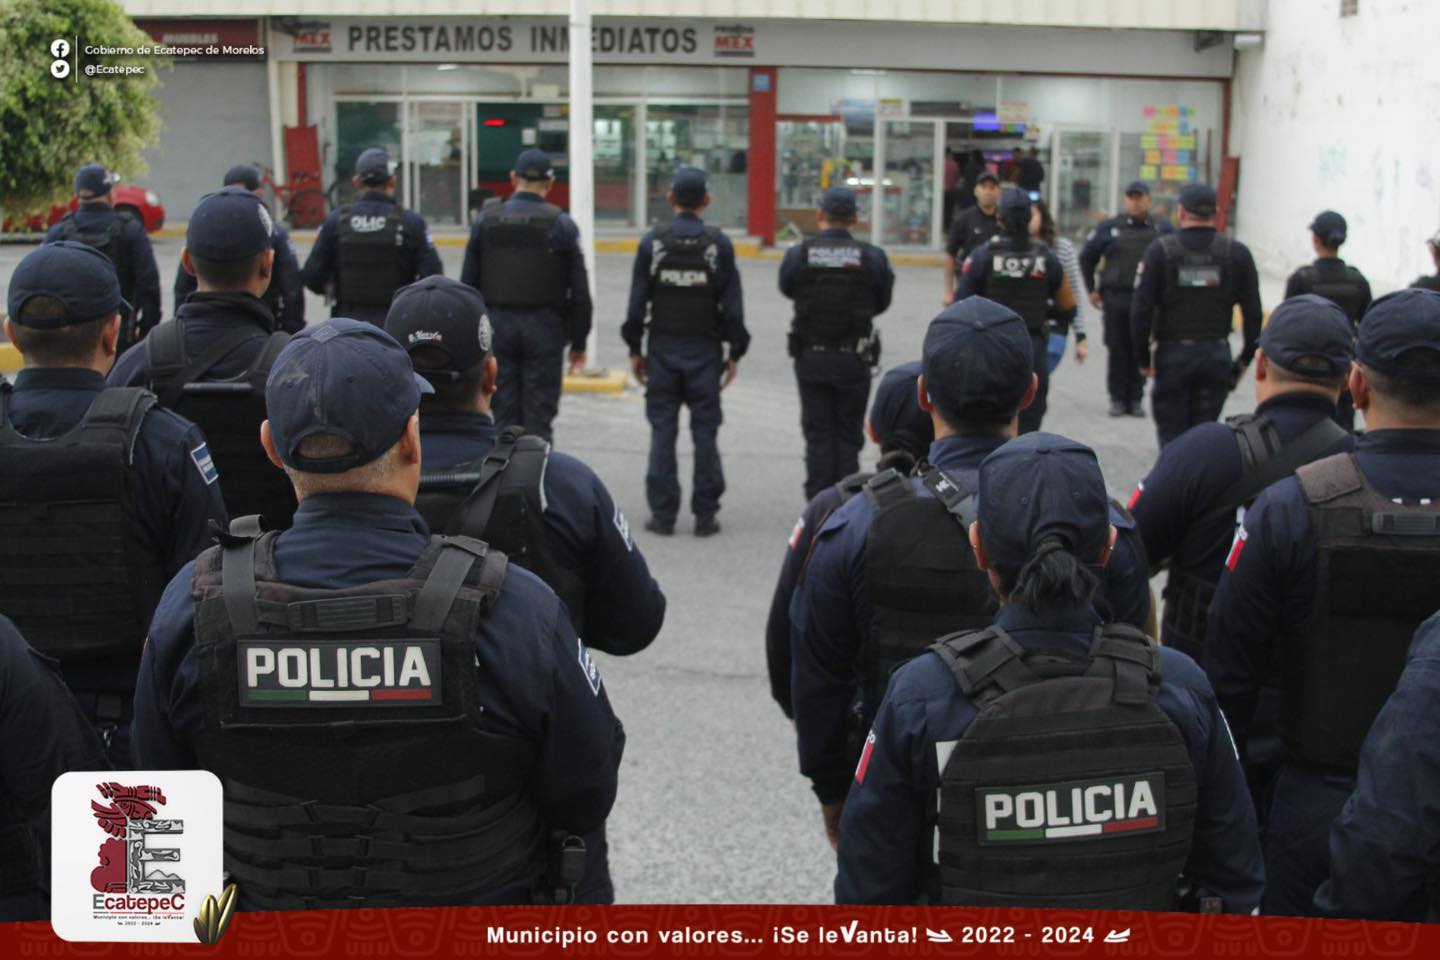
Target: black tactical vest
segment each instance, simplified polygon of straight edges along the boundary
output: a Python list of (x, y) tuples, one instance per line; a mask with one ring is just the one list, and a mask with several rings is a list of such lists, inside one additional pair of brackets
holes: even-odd
[(564, 603), (577, 629), (583, 629), (586, 597), (583, 579), (553, 560), (548, 546), (543, 483), (551, 447), (543, 438), (525, 434), (523, 428), (511, 426), (500, 433), (493, 448), (481, 459), (441, 472), (423, 472), (415, 507), (432, 531), (482, 540), (504, 553), (510, 562), (520, 565), (544, 580)]
[(942, 902), (947, 905), (1150, 910), (1176, 910), (1178, 880), (1189, 855), (1195, 818), (1196, 778), (1182, 732), (1154, 701), (1161, 681), (1159, 650), (1139, 629), (1116, 623), (1097, 630), (1088, 658), (1074, 659), (1029, 652), (997, 627), (943, 638), (930, 647), (951, 669), (961, 693), (979, 710), (941, 770), (938, 834)]
[(861, 651), (860, 669), (864, 703), (871, 712), (880, 703), (894, 667), (924, 652), (938, 635), (982, 627), (991, 622), (998, 607), (985, 574), (977, 568), (967, 531), (975, 516), (974, 494), (964, 492), (938, 468), (925, 464), (918, 474), (934, 497), (926, 497), (915, 491), (906, 477), (891, 469), (878, 474), (864, 486), (874, 510), (866, 541), (866, 590), (872, 610), (869, 641)]
[[(1349, 433), (1328, 416), (1321, 419), (1285, 445), (1273, 424), (1266, 418), (1252, 413), (1233, 416), (1224, 421), (1234, 431), (1242, 466), (1241, 476), (1221, 494), (1217, 505), (1191, 522), (1184, 539), (1215, 533), (1222, 518), (1230, 522), (1223, 528), (1227, 537), (1233, 535), (1238, 509), (1250, 506), (1262, 491), (1272, 484), (1294, 473), (1298, 468), (1330, 453)], [(1182, 569), (1172, 563), (1164, 592), (1165, 603), (1163, 619), (1165, 645), (1179, 649), (1198, 661), (1203, 661), (1208, 612), (1222, 570)]]
[(274, 361), (291, 336), (283, 331), (271, 333), (250, 369), (225, 380), (207, 376), (212, 368), (240, 346), (256, 338), (258, 332), (248, 324), (216, 339), (196, 357), (190, 357), (185, 346), (185, 318), (181, 315), (160, 324), (146, 337), (146, 386), (158, 395), (160, 403), (201, 427), (217, 470), (227, 513), (232, 517), (263, 515), (267, 529), (278, 530), (290, 527), (297, 504), (289, 477), (269, 460), (258, 440), (260, 424), (266, 420), (265, 384)]
[(1309, 618), (1287, 630), (1281, 658), (1283, 685), (1280, 719), (1281, 731), (1291, 755), (1302, 762), (1351, 774), (1357, 769), (1360, 748), (1378, 712), (1396, 688), (1415, 629), (1436, 610), (1436, 584), (1440, 582), (1440, 501), (1421, 505), (1400, 505), (1378, 493), (1366, 480), (1352, 454), (1340, 454), (1302, 467), (1296, 473), (1308, 502), (1310, 524), (1316, 547), (1317, 590)]
[(66, 214), (61, 223), (60, 240), (82, 242), (100, 251), (114, 264), (123, 291), (129, 291), (133, 283), (131, 264), (119, 239), (127, 221), (125, 217), (117, 213), (112, 216), (104, 228), (86, 230), (79, 225), (75, 212)]
[(386, 214), (356, 214), (352, 207), (344, 207), (337, 212), (338, 246), (338, 294), (341, 308), (355, 306), (387, 309), (396, 291), (410, 279), (402, 276), (400, 259), (405, 240), (402, 211), (392, 206)]
[(1100, 273), (1101, 289), (1128, 293), (1133, 291), (1137, 271), (1147, 249), (1159, 235), (1154, 223), (1147, 219), (1137, 226), (1126, 219), (1122, 219), (1110, 228), (1111, 242), (1105, 253), (1105, 261)]
[(986, 247), (990, 260), (990, 270), (980, 294), (1009, 308), (1019, 315), (1032, 335), (1044, 332), (1049, 308), (1049, 281), (1047, 271), (1048, 248), (1038, 242), (1032, 241), (1023, 246), (1004, 240), (994, 240)]
[(794, 296), (795, 308), (792, 332), (806, 343), (837, 344), (852, 344), (870, 335), (875, 312), (873, 292), (863, 262), (864, 243), (851, 237), (829, 237), (819, 236), (805, 241), (802, 245), (804, 263), (796, 279)]
[(1367, 303), (1367, 286), (1360, 272), (1337, 259), (1325, 259), (1300, 269), (1297, 273), (1301, 293), (1311, 293), (1329, 300), (1339, 306), (1353, 324), (1358, 327)]
[(159, 554), (129, 507), (137, 485), (145, 481), (133, 471), (134, 449), (145, 414), (157, 400), (141, 388), (108, 388), (98, 394), (79, 423), (63, 435), (43, 441), (29, 439), (14, 429), (7, 410), (10, 386), (0, 387), (0, 545), (0, 607), (35, 649), (60, 660), (126, 656), (138, 659), (151, 616), (168, 579)]
[(1159, 238), (1165, 254), (1166, 274), (1157, 312), (1154, 337), (1158, 341), (1193, 340), (1214, 341), (1227, 339), (1232, 328), (1234, 299), (1230, 239), (1217, 231), (1208, 247), (1198, 251), (1185, 248), (1177, 232)]
[(564, 307), (569, 287), (569, 264), (566, 258), (553, 248), (550, 237), (562, 210), (551, 204), (528, 205), (518, 209), (501, 202), (486, 202), (482, 216), (481, 291), (488, 305), (504, 307)]
[(257, 539), (232, 535), (197, 558), (192, 588), (203, 722), (194, 739), (199, 764), (219, 776), (225, 789), (225, 865), (250, 908), (283, 909), (464, 903), (538, 875), (542, 832), (539, 811), (527, 788), (534, 757), (528, 743), (484, 731), (476, 680), (476, 629), (501, 594), (505, 557), (469, 539), (435, 537), (405, 577), (336, 590), (296, 587), (276, 580), (272, 532)]
[(652, 250), (651, 267), (652, 286), (650, 320), (650, 332), (682, 336), (715, 337), (719, 335), (719, 302), (717, 269), (719, 228), (707, 225), (699, 236), (678, 237), (674, 234), (673, 223), (656, 231)]

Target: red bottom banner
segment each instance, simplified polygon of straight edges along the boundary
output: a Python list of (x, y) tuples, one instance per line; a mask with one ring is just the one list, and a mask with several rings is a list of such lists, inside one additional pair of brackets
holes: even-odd
[(628, 905), (624, 906), (423, 908), (236, 914), (215, 945), (169, 943), (71, 943), (57, 939), (48, 922), (0, 923), (0, 957), (342, 957), (346, 958), (462, 956), (549, 957), (816, 957), (820, 956), (987, 957), (1377, 957), (1440, 956), (1440, 926), (1286, 918), (1099, 911), (754, 905)]

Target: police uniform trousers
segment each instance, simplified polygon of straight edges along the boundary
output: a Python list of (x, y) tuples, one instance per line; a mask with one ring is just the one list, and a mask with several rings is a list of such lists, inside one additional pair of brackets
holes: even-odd
[(1353, 790), (1355, 782), (1353, 777), (1288, 763), (1282, 767), (1271, 785), (1268, 812), (1262, 836), (1266, 882), (1261, 912), (1268, 915), (1319, 916), (1313, 900), (1316, 890), (1329, 877), (1331, 864), (1329, 842), (1331, 828)]
[(550, 440), (563, 382), (567, 334), (562, 320), (554, 311), (543, 308), (521, 309), (492, 307), (487, 312), (494, 330), (494, 352), (499, 367), (496, 391), (492, 407), (497, 429), (519, 425), (528, 433)]
[(1161, 448), (1195, 424), (1216, 421), (1222, 411), (1229, 389), (1231, 354), (1228, 341), (1200, 342), (1169, 341), (1159, 343), (1154, 350), (1154, 383), (1152, 389), (1152, 408)]
[(691, 509), (696, 518), (711, 518), (717, 513), (725, 482), (718, 445), (718, 431), (722, 421), (720, 385), (724, 370), (721, 342), (705, 337), (671, 337), (651, 335), (646, 363), (646, 412), (652, 431), (646, 478), (646, 498), (652, 516), (662, 523), (673, 524), (679, 511), (681, 496), (676, 451), (681, 405), (688, 407), (694, 454), (694, 464)]
[(1130, 318), (1132, 296), (1129, 292), (1107, 290), (1102, 292), (1103, 311), (1102, 316), (1104, 340), (1107, 351), (1107, 390), (1110, 400), (1128, 407), (1137, 406), (1142, 402), (1145, 382), (1134, 359), (1133, 336)]
[(1038, 431), (1047, 408), (1048, 389), (1050, 376), (1048, 360), (1049, 333), (1030, 334), (1034, 372), (1038, 380), (1037, 389), (1033, 403), (1027, 408), (1020, 411), (1018, 429), (1021, 434)]
[(859, 471), (859, 457), (864, 445), (864, 424), (870, 389), (870, 369), (865, 360), (853, 350), (825, 349), (812, 346), (803, 350), (795, 360), (795, 371), (800, 397), (802, 431), (804, 435), (806, 472), (805, 493), (807, 501), (844, 478)]

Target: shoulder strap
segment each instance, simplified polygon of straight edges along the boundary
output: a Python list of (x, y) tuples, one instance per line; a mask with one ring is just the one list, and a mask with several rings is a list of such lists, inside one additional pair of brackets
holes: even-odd
[(910, 499), (911, 492), (905, 477), (897, 470), (891, 468), (877, 474), (866, 481), (863, 488), (874, 506), (877, 514), (895, 504)]
[(1227, 418), (1226, 422), (1234, 433), (1241, 458), (1242, 471), (1247, 474), (1268, 460), (1283, 447), (1283, 443), (1275, 426), (1268, 418), (1251, 413)]
[(279, 354), (287, 344), (291, 337), (290, 333), (277, 330), (270, 335), (252, 367), (251, 372), (263, 379), (267, 377), (270, 370)]
[(160, 405), (173, 408), (184, 392), (186, 385), (200, 378), (235, 349), (253, 338), (255, 332), (245, 329), (233, 329), (214, 341), (198, 355), (192, 358), (185, 358), (183, 342), (183, 330), (178, 319), (170, 322), (175, 325), (174, 330), (164, 337), (160, 345), (161, 356), (171, 358), (170, 369), (174, 368), (173, 359), (177, 354), (175, 340), (179, 341), (178, 356), (185, 360), (184, 365), (164, 379), (154, 367), (150, 370), (149, 379), (159, 398)]
[(1096, 628), (1090, 652), (1092, 663), (1087, 673), (1092, 676), (1105, 676), (1113, 680), (1112, 702), (1121, 705), (1134, 706), (1143, 705), (1152, 701), (1160, 679), (1159, 651), (1146, 634), (1131, 625), (1114, 623)]
[(1178, 234), (1173, 232), (1163, 235), (1160, 239), (1167, 261), (1172, 260), (1183, 254), (1183, 246)]
[(524, 430), (519, 427), (509, 427), (501, 432), (492, 448), (480, 462), (475, 484), (471, 492), (450, 516), (444, 531), (447, 536), (469, 535), (481, 536), (489, 524), (500, 492), (500, 478), (508, 467)]
[(984, 630), (952, 634), (936, 641), (929, 649), (938, 655), (950, 670), (962, 693), (973, 700), (988, 688), (993, 687), (1004, 693), (1032, 684), (1041, 682), (1042, 678), (1024, 663), (1025, 650), (997, 625)]
[(918, 475), (927, 488), (944, 506), (968, 536), (969, 527), (977, 518), (978, 514), (975, 495), (962, 493), (958, 487), (938, 468), (927, 463)]
[(1222, 262), (1228, 261), (1231, 245), (1230, 238), (1222, 232), (1217, 230), (1211, 242), (1209, 249), (1212, 256), (1216, 259)]
[[(1347, 432), (1331, 418), (1325, 417), (1315, 423), (1289, 444), (1276, 451), (1270, 449), (1265, 456), (1245, 467), (1245, 472), (1223, 494), (1218, 505), (1202, 517), (1199, 522), (1203, 524), (1233, 513), (1238, 507), (1251, 501), (1269, 486), (1306, 466), (1347, 436)], [(1245, 455), (1245, 440), (1241, 440), (1243, 461)], [(1250, 440), (1252, 456), (1258, 448)]]
[(260, 631), (260, 617), (256, 579), (255, 551), (260, 548), (257, 517), (242, 517), (233, 521), (228, 531), (217, 535), (221, 550), (222, 597), (232, 628), (237, 636), (257, 635)]
[(1295, 473), (1308, 502), (1313, 505), (1336, 499), (1363, 489), (1365, 483), (1353, 453), (1342, 453), (1301, 466)]
[(162, 322), (152, 329), (145, 339), (147, 378), (152, 386), (158, 385), (162, 386), (184, 368), (186, 360), (184, 344), (184, 318), (180, 314), (173, 318)]
[(101, 391), (92, 402), (81, 422), (80, 429), (85, 432), (100, 431), (118, 431), (123, 442), (126, 465), (132, 464), (135, 445), (144, 416), (156, 402), (156, 396), (142, 387), (112, 387)]

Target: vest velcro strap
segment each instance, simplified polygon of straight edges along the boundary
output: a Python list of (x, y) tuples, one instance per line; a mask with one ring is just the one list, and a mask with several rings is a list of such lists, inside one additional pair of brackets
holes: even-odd
[[(294, 632), (324, 632), (351, 631), (404, 625), (409, 619), (408, 596), (403, 594), (338, 598), (295, 602), (284, 605), (284, 618), (279, 622)], [(266, 622), (272, 622), (262, 610), (261, 619)]]
[(432, 570), (415, 601), (411, 624), (415, 629), (426, 632), (438, 633), (442, 628), (447, 615), (476, 558), (472, 550), (448, 542), (443, 545)]
[(1377, 512), (1371, 515), (1370, 529), (1374, 534), (1396, 536), (1431, 536), (1440, 535), (1440, 514), (1430, 513), (1421, 514), (1415, 513), (1398, 514), (1394, 513)]
[(935, 497), (943, 503), (948, 511), (968, 534), (969, 526), (979, 517), (974, 495), (964, 493), (938, 468), (928, 465), (919, 473), (922, 481)]
[(256, 543), (247, 539), (238, 539), (222, 547), (221, 567), (223, 600), (233, 628), (238, 636), (255, 635), (260, 632), (259, 614), (256, 603), (256, 583), (254, 554)]

